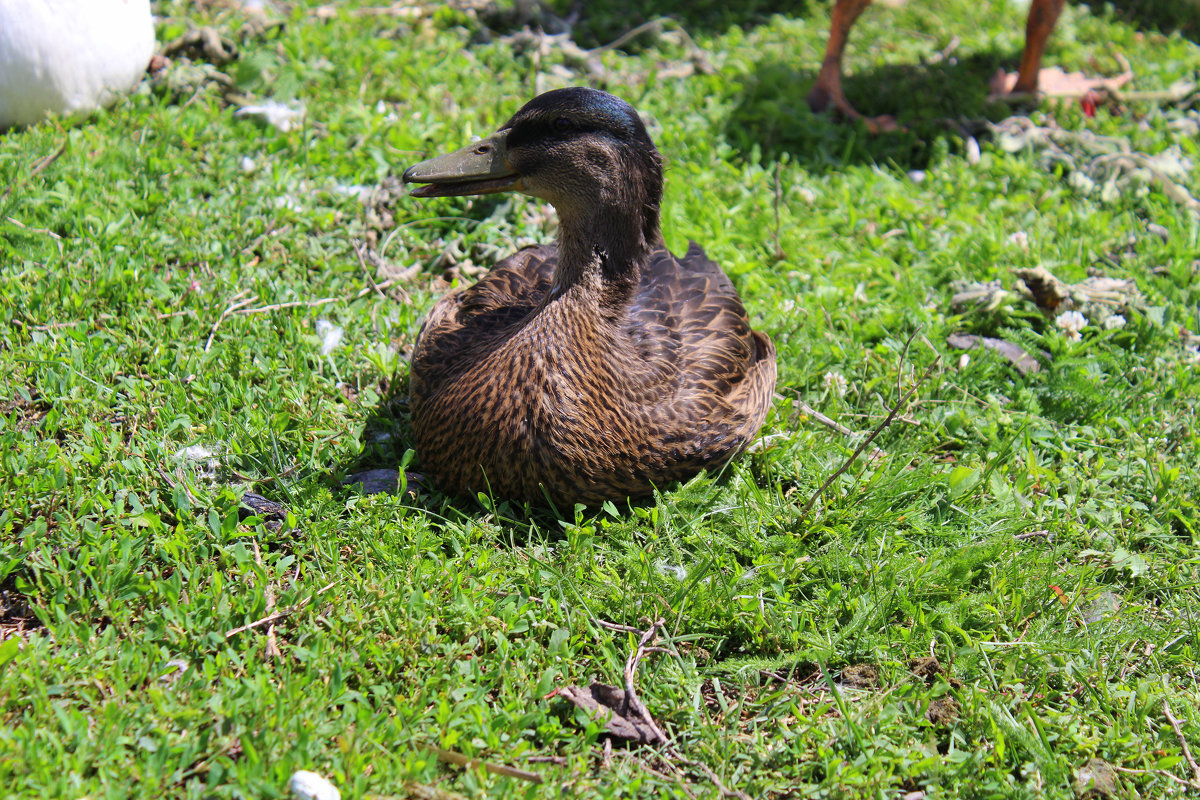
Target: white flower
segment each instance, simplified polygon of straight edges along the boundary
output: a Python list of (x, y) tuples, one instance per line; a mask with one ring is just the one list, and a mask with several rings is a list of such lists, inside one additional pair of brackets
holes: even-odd
[(1065, 312), (1057, 317), (1055, 322), (1056, 326), (1062, 329), (1067, 338), (1073, 341), (1079, 341), (1082, 337), (1082, 331), (1088, 324), (1086, 317), (1078, 311), (1071, 310)]
[(318, 335), (322, 337), (321, 355), (329, 355), (340, 343), (344, 332), (342, 328), (336, 326), (327, 320), (323, 319), (316, 320), (316, 330)]
[(830, 371), (824, 374), (823, 385), (826, 391), (830, 391), (835, 395), (840, 398), (845, 396), (848, 390), (848, 384), (847, 380), (840, 372)]
[(1123, 328), (1127, 323), (1127, 319), (1122, 315), (1118, 314), (1114, 314), (1107, 317), (1104, 321), (1104, 328), (1109, 330)]
[(1016, 231), (1008, 236), (1007, 240), (1009, 244), (1016, 246), (1024, 250), (1029, 250), (1029, 235), (1024, 231)]
[(394, 122), (398, 120), (396, 113), (392, 110), (390, 106), (382, 100), (379, 100), (374, 107), (375, 113), (381, 116), (385, 122)]
[(868, 298), (865, 291), (865, 282), (860, 282), (856, 284), (852, 299), (857, 302), (864, 303), (868, 302)]
[(243, 172), (248, 174), (254, 172), (257, 168), (255, 161), (249, 156), (243, 156), (240, 161), (240, 167)]
[(309, 771), (300, 770), (293, 773), (289, 782), (289, 787), (294, 796), (300, 800), (341, 800), (340, 791), (330, 782), (320, 775)]
[(791, 313), (795, 308), (795, 301), (790, 299), (783, 301), (780, 305), (780, 310), (785, 313)]

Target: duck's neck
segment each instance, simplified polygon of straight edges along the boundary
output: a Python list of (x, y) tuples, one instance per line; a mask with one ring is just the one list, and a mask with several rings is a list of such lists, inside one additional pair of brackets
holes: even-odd
[(631, 203), (627, 199), (624, 203), (599, 204), (574, 214), (571, 210), (560, 210), (558, 263), (553, 278), (552, 298), (573, 290), (581, 290), (598, 293), (597, 302), (611, 310), (623, 309), (631, 299), (638, 283), (640, 273), (648, 264), (653, 252), (663, 246), (659, 223), (658, 205), (642, 201)]

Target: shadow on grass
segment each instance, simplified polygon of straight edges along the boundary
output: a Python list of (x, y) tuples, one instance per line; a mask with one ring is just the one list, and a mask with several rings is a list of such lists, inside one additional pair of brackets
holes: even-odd
[[(806, 18), (812, 15), (813, 3), (808, 0), (741, 0), (734, 2), (719, 0), (658, 0), (649, 3), (636, 0), (594, 0), (585, 3), (580, 0), (554, 0), (549, 4), (564, 18), (578, 11), (578, 17), (572, 29), (572, 36), (581, 47), (595, 47), (611, 42), (640, 24), (662, 17), (672, 17), (691, 33), (722, 33), (732, 27), (747, 29), (763, 24), (772, 16), (781, 15), (792, 18)], [(639, 47), (636, 40), (622, 49)]]
[[(1200, 0), (1108, 0), (1118, 18), (1143, 31), (1157, 31), (1168, 34), (1177, 31), (1184, 37), (1194, 42), (1200, 42)], [(1072, 0), (1080, 5), (1079, 0)]]
[[(747, 29), (763, 24), (776, 15), (797, 19), (810, 19), (817, 7), (832, 9), (833, 0), (803, 0), (724, 2), (720, 0), (660, 0), (648, 3), (635, 0), (550, 0), (549, 7), (563, 18), (578, 14), (571, 33), (581, 47), (594, 47), (611, 42), (638, 25), (659, 17), (672, 17), (691, 33), (721, 33), (732, 27)], [(1156, 31), (1168, 34), (1176, 31), (1192, 41), (1200, 41), (1200, 0), (1108, 0), (1118, 18), (1142, 31)], [(1025, 10), (1014, 7), (1011, 12), (1013, 29), (1024, 30)], [(1069, 0), (1075, 5), (1094, 5), (1083, 0)]]
[(1018, 56), (987, 52), (937, 65), (889, 65), (846, 77), (845, 92), (852, 105), (867, 116), (893, 115), (905, 130), (873, 135), (861, 124), (842, 122), (829, 113), (813, 114), (804, 100), (816, 77), (815, 68), (798, 70), (776, 62), (760, 62), (753, 72), (740, 76), (730, 89), (735, 104), (722, 132), (732, 144), (746, 154), (757, 153), (762, 163), (774, 162), (787, 153), (791, 160), (820, 173), (853, 164), (891, 163), (905, 169), (926, 169), (936, 154), (958, 149), (965, 134), (979, 135), (987, 132), (987, 122), (1000, 120), (1014, 113), (1013, 105), (987, 101), (987, 81), (996, 70), (1014, 65)]

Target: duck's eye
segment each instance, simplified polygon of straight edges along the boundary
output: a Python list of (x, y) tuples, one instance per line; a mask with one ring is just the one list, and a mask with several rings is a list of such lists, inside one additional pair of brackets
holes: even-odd
[(559, 117), (554, 120), (553, 125), (554, 130), (559, 133), (565, 133), (574, 129), (575, 125), (573, 121), (566, 117)]

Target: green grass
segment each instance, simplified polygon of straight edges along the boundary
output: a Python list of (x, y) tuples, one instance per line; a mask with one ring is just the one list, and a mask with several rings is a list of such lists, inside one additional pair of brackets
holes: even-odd
[[(866, 12), (850, 43), (848, 93), (863, 111), (899, 113), (910, 132), (877, 138), (809, 113), (803, 101), (824, 45), (828, 7), (689, 6), (679, 17), (715, 72), (658, 78), (689, 55), (673, 27), (602, 55), (603, 80), (556, 53), (513, 52), (501, 22), (444, 9), (407, 18), (289, 7), (285, 27), (245, 39), (229, 72), (245, 94), (305, 104), (305, 123), (285, 133), (234, 116), (215, 85), (140, 90), (87, 122), (67, 129), (53, 122), (0, 137), (0, 662), (0, 784), (15, 797), (281, 797), (293, 769), (323, 772), (348, 796), (408, 796), (410, 782), (475, 796), (551, 797), (718, 796), (698, 767), (676, 773), (654, 750), (616, 747), (606, 761), (598, 726), (543, 698), (555, 687), (597, 679), (617, 684), (634, 638), (602, 629), (596, 618), (639, 627), (664, 617), (671, 652), (646, 656), (638, 691), (680, 751), (752, 797), (1071, 797), (1075, 772), (1097, 757), (1118, 768), (1117, 797), (1192, 796), (1192, 772), (1162, 706), (1168, 703), (1193, 751), (1200, 751), (1198, 362), (1200, 221), (1154, 185), (1088, 195), (1030, 150), (1010, 154), (983, 135), (980, 159), (937, 118), (1003, 119), (980, 88), (996, 66), (1013, 66), (1022, 43), (1022, 12), (1003, 3), (925, 0)], [(423, 315), (443, 290), (521, 244), (550, 236), (542, 207), (526, 197), (411, 201), (393, 183), (406, 165), (492, 130), (533, 94), (539, 72), (544, 81), (601, 84), (640, 108), (668, 162), (664, 234), (677, 253), (695, 238), (726, 268), (780, 353), (780, 396), (763, 432), (782, 436), (771, 448), (642, 503), (550, 513), (499, 503), (363, 494), (340, 484), (348, 472), (399, 464), (407, 452), (406, 359)], [(1146, 92), (1197, 76), (1200, 47), (1179, 35), (1137, 30), (1119, 11), (1070, 5), (1049, 47), (1048, 64), (1115, 73), (1123, 53)], [(1092, 272), (1134, 280), (1144, 297), (1119, 330), (1093, 323), (1073, 342), (1029, 301), (1014, 297), (991, 312), (952, 309), (956, 281), (1000, 280), (1011, 289), (1013, 268), (1040, 265), (1072, 283)], [(1200, 160), (1189, 108), (1132, 103), (1121, 113), (1044, 106), (1034, 120), (1125, 139), (1136, 150)], [(801, 508), (857, 445), (802, 414), (801, 400), (856, 431), (867, 431), (940, 358), (911, 404), (808, 513)], [(948, 347), (955, 331), (1005, 338), (1040, 356), (1042, 370), (1023, 377), (997, 354)], [(610, 40), (638, 21), (622, 3), (588, 3), (577, 29), (584, 45)], [(541, 773), (542, 786), (437, 763), (429, 745)], [(237, 14), (162, 3), (159, 38), (176, 36), (188, 17), (236, 35)], [(287, 506), (283, 526), (237, 513), (247, 488)], [(295, 609), (274, 627), (281, 656), (268, 656), (267, 625), (226, 635), (277, 610)], [(343, 328), (341, 345), (322, 355), (318, 319)], [(920, 66), (957, 36), (956, 63)], [(913, 660), (934, 653), (941, 669), (914, 674)], [(847, 379), (843, 398), (824, 383), (830, 371)], [(1195, 170), (1179, 182), (1200, 195)], [(849, 679), (864, 664), (874, 680)]]

